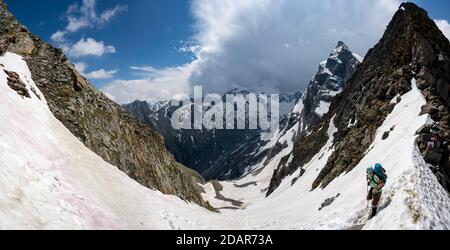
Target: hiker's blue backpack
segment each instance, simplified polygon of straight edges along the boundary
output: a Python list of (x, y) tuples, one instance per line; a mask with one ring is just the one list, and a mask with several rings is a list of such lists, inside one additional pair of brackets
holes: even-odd
[(386, 171), (382, 166), (382, 165), (378, 163), (376, 164), (375, 165), (374, 172), (382, 181), (386, 183), (387, 179)]

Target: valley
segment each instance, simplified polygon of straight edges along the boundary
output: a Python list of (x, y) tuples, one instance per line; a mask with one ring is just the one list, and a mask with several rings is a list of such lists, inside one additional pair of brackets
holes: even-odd
[[(156, 230), (448, 230), (450, 226), (449, 172), (450, 108), (450, 43), (425, 10), (413, 3), (401, 3), (378, 43), (363, 57), (356, 54), (343, 42), (339, 41), (304, 89), (280, 95), (280, 125), (268, 141), (260, 137), (264, 129), (244, 130), (178, 130), (172, 127), (171, 118), (177, 108), (166, 102), (137, 101), (120, 106), (90, 83), (60, 49), (54, 47), (33, 34), (20, 24), (4, 3), (0, 0), (0, 161), (0, 229)], [(184, 235), (179, 244), (211, 244), (210, 239), (203, 237), (188, 238)], [(382, 194), (379, 202), (374, 205), (367, 198), (369, 192), (375, 195), (381, 184)], [(223, 94), (244, 95), (256, 92), (248, 89), (233, 89)], [(376, 165), (382, 165), (386, 175), (383, 180), (376, 172)], [(197, 106), (203, 111), (211, 110), (213, 103)], [(378, 208), (376, 216), (370, 217), (371, 206)], [(183, 107), (195, 113), (192, 102)], [(230, 239), (247, 242), (251, 238)], [(252, 117), (242, 119), (248, 124)]]

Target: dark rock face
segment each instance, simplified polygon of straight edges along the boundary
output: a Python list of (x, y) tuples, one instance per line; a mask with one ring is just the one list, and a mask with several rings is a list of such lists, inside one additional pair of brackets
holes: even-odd
[[(175, 130), (171, 124), (171, 119), (172, 115), (178, 107), (171, 107), (169, 102), (164, 105), (158, 104), (159, 109), (155, 109), (145, 102), (140, 101), (136, 101), (128, 105), (124, 105), (124, 109), (132, 114), (141, 121), (147, 124), (164, 137), (166, 144), (168, 150), (174, 155), (176, 160), (197, 171), (207, 180), (228, 180), (241, 177), (245, 172), (246, 168), (261, 159), (253, 153), (266, 142), (261, 140), (260, 136), (261, 130), (224, 130)], [(280, 107), (285, 106), (284, 109), (290, 110), (295, 103), (300, 99), (301, 93), (288, 94), (280, 95)], [(226, 94), (239, 94), (246, 95), (251, 92), (248, 90), (241, 90), (235, 89)]]
[(384, 36), (374, 48), (369, 51), (362, 65), (358, 68), (341, 95), (337, 96), (332, 102), (329, 113), (324, 116), (321, 122), (312, 129), (310, 135), (302, 137), (294, 148), (294, 159), (290, 165), (280, 168), (274, 173), (269, 190), (269, 194), (278, 187), (284, 177), (293, 173), (314, 157), (328, 140), (327, 129), (333, 117), (334, 124), (338, 130), (334, 135), (334, 151), (327, 163), (313, 184), (312, 188), (325, 187), (336, 177), (343, 173), (350, 171), (358, 164), (373, 141), (377, 130), (382, 124), (395, 105), (389, 102), (396, 96), (406, 94), (411, 88), (411, 81), (414, 76), (427, 101), (424, 112), (429, 113), (440, 128), (439, 134), (445, 141), (449, 141), (449, 112), (450, 46), (449, 42), (424, 10), (411, 3), (403, 3), (388, 26)]
[(12, 14), (7, 11), (6, 5), (0, 2), (0, 55), (7, 51), (21, 54), (27, 62), (35, 82), (44, 95), (53, 114), (77, 137), (90, 149), (99, 155), (106, 161), (117, 167), (142, 185), (159, 190), (164, 193), (176, 195), (185, 200), (194, 202), (204, 206), (205, 204), (196, 188), (195, 182), (201, 181), (201, 177), (197, 174), (176, 162), (171, 154), (167, 152), (162, 137), (143, 124), (134, 119), (117, 104), (113, 102), (87, 82), (87, 80), (78, 73), (60, 49), (54, 48), (27, 31), (25, 27), (21, 26)]
[(357, 67), (360, 63), (353, 53), (349, 49), (347, 45), (340, 41), (327, 60), (320, 64), (318, 72), (308, 86), (303, 103), (304, 107), (302, 116), (303, 126), (301, 129), (305, 129), (313, 125), (317, 124), (323, 115), (328, 112), (330, 104), (334, 97), (342, 91), (350, 77), (353, 75)]
[(130, 113), (136, 118), (140, 121), (147, 123), (147, 124), (151, 122), (150, 116), (157, 114), (152, 110), (149, 105), (146, 101), (140, 101), (138, 100), (126, 105), (123, 105), (123, 107), (126, 111)]
[[(282, 123), (281, 127), (287, 131), (299, 123), (299, 131), (295, 138), (292, 138), (294, 142), (301, 140), (304, 146), (300, 151), (294, 149), (295, 156), (291, 164), (303, 165), (309, 161), (315, 154), (317, 145), (324, 145), (328, 139), (326, 134), (319, 134), (315, 137), (304, 137), (308, 132), (318, 128), (313, 126), (318, 124), (323, 116), (329, 111), (329, 107), (333, 99), (340, 94), (346, 86), (349, 79), (355, 72), (360, 62), (357, 55), (351, 52), (349, 48), (343, 42), (339, 42), (331, 53), (328, 59), (320, 63), (318, 71), (309, 84), (306, 92), (298, 104), (298, 109), (290, 113)], [(275, 173), (275, 176), (285, 176), (293, 174), (296, 170), (287, 166), (288, 161), (292, 155), (290, 153), (282, 158)], [(272, 184), (267, 191), (269, 196), (281, 182), (281, 178), (276, 178), (271, 181), (278, 184)], [(278, 147), (270, 150), (269, 155), (269, 159), (281, 152), (284, 147), (278, 144)], [(292, 185), (302, 176), (298, 176), (292, 184)], [(322, 127), (325, 131), (328, 129)], [(302, 169), (301, 173), (305, 172)]]

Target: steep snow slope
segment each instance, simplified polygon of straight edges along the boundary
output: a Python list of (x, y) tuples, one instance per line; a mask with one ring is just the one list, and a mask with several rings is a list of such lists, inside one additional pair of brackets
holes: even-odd
[[(364, 158), (352, 172), (340, 176), (324, 189), (318, 189), (310, 191), (312, 183), (327, 161), (333, 150), (332, 145), (332, 136), (318, 154), (305, 167), (305, 174), (292, 186), (292, 181), (300, 173), (296, 173), (285, 180), (270, 198), (264, 199), (264, 193), (260, 192), (262, 187), (268, 183), (263, 172), (255, 176), (245, 178), (230, 185), (226, 183), (222, 183), (226, 191), (222, 193), (229, 198), (239, 199), (243, 196), (235, 196), (243, 192), (248, 198), (253, 191), (253, 204), (246, 204), (246, 211), (256, 216), (260, 211), (269, 210), (272, 215), (266, 214), (273, 220), (264, 226), (275, 228), (345, 229), (352, 228), (377, 229), (450, 229), (450, 199), (448, 195), (438, 183), (435, 177), (423, 160), (414, 143), (416, 130), (426, 123), (432, 122), (427, 115), (419, 116), (422, 107), (425, 103), (425, 99), (412, 81), (413, 89), (402, 97), (401, 101), (379, 129), (375, 141)], [(390, 175), (384, 194), (379, 215), (366, 224), (367, 205), (365, 198), (367, 191), (365, 181), (365, 169), (377, 162), (382, 162)], [(336, 198), (332, 204), (318, 211), (323, 202), (330, 198)], [(394, 128), (387, 140), (381, 139), (384, 132)], [(332, 135), (336, 130), (332, 122), (328, 129), (328, 134)], [(251, 182), (256, 182), (244, 188), (236, 188)]]
[[(329, 111), (330, 103), (336, 95), (342, 92), (345, 86), (347, 81), (355, 71), (358, 65), (362, 62), (363, 58), (350, 51), (349, 47), (342, 42), (338, 42), (337, 46), (332, 50), (328, 58), (319, 64), (318, 70), (307, 87), (307, 91), (302, 96), (296, 103), (290, 105), (290, 111), (282, 122), (280, 128), (270, 141), (265, 143), (258, 147), (248, 156), (258, 160), (251, 162), (239, 182), (248, 181), (243, 185), (257, 187), (261, 193), (267, 193), (267, 179), (271, 179), (274, 171), (280, 164), (284, 165), (282, 159), (291, 154), (295, 143), (298, 140), (299, 134), (308, 132), (309, 127), (315, 125), (320, 118)], [(249, 196), (253, 197), (255, 192), (236, 193), (232, 192), (232, 196), (237, 196), (241, 199), (249, 200)]]
[[(335, 150), (330, 157), (325, 167), (321, 169), (320, 173), (312, 185), (312, 189), (320, 187), (324, 188), (340, 175), (348, 172), (355, 168), (364, 157), (374, 140), (378, 129), (392, 111), (393, 107), (391, 100), (399, 95), (403, 95), (411, 90), (411, 81), (414, 76), (417, 80), (417, 86), (421, 90), (427, 101), (422, 108), (422, 114), (429, 114), (433, 118), (438, 131), (436, 135), (446, 141), (450, 141), (450, 129), (448, 124), (450, 120), (449, 86), (450, 81), (448, 71), (450, 67), (450, 61), (446, 59), (450, 53), (449, 41), (445, 38), (424, 10), (412, 3), (403, 3), (387, 27), (382, 39), (373, 48), (369, 50), (362, 64), (348, 82), (342, 93), (334, 98), (330, 107), (330, 112), (323, 116), (319, 123), (309, 129), (308, 133), (303, 135), (296, 142), (292, 153), (284, 158), (274, 173), (268, 192), (268, 196), (278, 188), (284, 178), (295, 173), (298, 169), (303, 167), (321, 149), (328, 139), (325, 129), (320, 128), (327, 127), (333, 117), (338, 131), (334, 135)], [(447, 150), (445, 146), (437, 150), (443, 150), (443, 157), (439, 171), (443, 173), (448, 172), (449, 163)]]
[[(148, 190), (137, 183), (90, 151), (57, 120), (49, 110), (44, 99), (40, 100), (34, 95), (30, 98), (23, 98), (7, 86), (5, 73), (0, 66), (0, 94), (2, 102), (0, 109), (0, 229), (79, 229), (160, 228), (170, 228), (155, 211), (158, 206), (190, 206), (174, 196), (164, 196), (158, 192)], [(17, 72), (29, 90), (33, 87), (38, 89), (32, 80), (27, 66), (20, 56), (7, 52), (0, 60), (6, 70)], [(197, 209), (203, 212), (203, 209), (191, 205)], [(42, 94), (37, 90), (42, 99)]]
[(166, 194), (176, 195), (184, 199), (206, 206), (197, 189), (197, 182), (201, 182), (201, 176), (179, 164), (165, 147), (163, 138), (156, 132), (135, 119), (100, 91), (78, 72), (75, 67), (64, 54), (62, 50), (54, 47), (30, 32), (26, 27), (19, 23), (13, 14), (8, 11), (7, 4), (0, 0), (0, 56), (9, 51), (22, 56), (27, 63), (35, 83), (47, 101), (47, 106), (57, 119), (88, 148), (144, 186), (156, 189)]
[[(26, 64), (18, 55), (7, 53), (0, 60), (0, 96), (2, 103), (0, 110), (0, 228), (5, 229), (208, 229), (341, 229), (360, 227), (382, 229), (404, 228), (409, 229), (441, 229), (450, 227), (450, 199), (414, 148), (415, 130), (430, 120), (427, 116), (418, 116), (425, 101), (416, 87), (405, 95), (379, 130), (372, 148), (358, 166), (351, 172), (336, 179), (325, 189), (310, 192), (311, 184), (333, 150), (331, 146), (332, 135), (336, 130), (332, 122), (328, 129), (329, 141), (307, 166), (304, 175), (291, 188), (291, 180), (287, 178), (267, 200), (254, 185), (246, 185), (253, 180), (268, 185), (270, 171), (264, 170), (255, 176), (250, 176), (235, 183), (222, 182), (224, 197), (242, 191), (255, 194), (246, 201), (246, 208), (241, 210), (223, 210), (221, 214), (214, 213), (195, 205), (186, 203), (175, 196), (168, 196), (143, 187), (90, 151), (59, 122), (48, 109), (45, 100), (39, 100), (33, 93), (30, 98), (23, 98), (9, 87), (3, 69), (17, 72), (29, 90), (36, 88)], [(389, 173), (389, 179), (380, 214), (366, 225), (364, 218), (366, 212), (365, 191), (365, 167), (376, 162), (383, 162)], [(318, 210), (325, 198), (335, 197), (339, 192), (339, 197), (328, 207)], [(381, 141), (382, 133), (395, 125), (395, 129), (387, 140)], [(204, 196), (210, 198), (215, 196), (209, 193)], [(233, 184), (242, 185), (240, 189)]]

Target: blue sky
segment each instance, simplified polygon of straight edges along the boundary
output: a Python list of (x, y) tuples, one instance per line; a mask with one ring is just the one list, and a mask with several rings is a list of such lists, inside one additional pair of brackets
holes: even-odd
[[(170, 65), (180, 65), (191, 61), (192, 55), (185, 53), (181, 53), (176, 49), (181, 47), (180, 41), (188, 40), (192, 34), (193, 21), (189, 11), (189, 2), (182, 0), (173, 1), (161, 0), (134, 0), (130, 1), (120, 0), (99, 0), (96, 7), (99, 12), (118, 5), (127, 5), (127, 11), (119, 13), (109, 22), (99, 28), (87, 28), (66, 36), (74, 42), (82, 38), (92, 38), (114, 47), (117, 53), (98, 56), (88, 56), (81, 58), (72, 58), (72, 62), (82, 61), (88, 65), (86, 72), (93, 71), (100, 68), (107, 70), (118, 70), (116, 78), (130, 78), (133, 72), (128, 69), (130, 65), (151, 65), (158, 68)], [(38, 4), (33, 0), (7, 0), (8, 7), (16, 16), (24, 24), (35, 34), (57, 46), (59, 46), (50, 37), (58, 30), (62, 30), (67, 24), (65, 17), (68, 6), (81, 1), (71, 0), (40, 0)], [(99, 88), (109, 80), (97, 80), (92, 80)]]
[[(179, 92), (188, 92), (192, 85), (201, 84), (207, 86), (207, 92), (223, 92), (230, 88), (239, 87), (284, 92), (302, 90), (316, 70), (319, 62), (326, 57), (339, 40), (343, 40), (354, 51), (362, 55), (377, 42), (400, 2), (396, 0), (359, 0), (321, 1), (295, 0), (289, 1), (251, 0), (243, 1), (201, 0), (49, 0), (4, 0), (16, 17), (34, 33), (56, 46), (63, 48), (74, 63), (97, 86), (118, 102), (128, 102), (135, 99), (157, 100), (166, 99)], [(449, 29), (448, 22), (450, 18), (450, 1), (438, 0), (420, 0), (415, 2), (427, 10), (432, 18), (440, 21), (441, 29)], [(59, 31), (63, 36), (54, 36)]]

